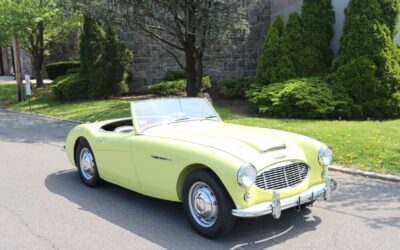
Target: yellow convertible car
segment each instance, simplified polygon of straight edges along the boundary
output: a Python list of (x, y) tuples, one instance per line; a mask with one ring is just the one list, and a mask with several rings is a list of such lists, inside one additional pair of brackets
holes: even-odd
[(182, 202), (188, 219), (195, 230), (206, 237), (215, 237), (225, 234), (231, 230), (237, 217), (257, 217), (270, 214), (275, 218), (279, 218), (282, 210), (310, 205), (319, 198), (329, 199), (336, 188), (336, 182), (328, 176), (328, 167), (332, 162), (332, 152), (329, 147), (313, 139), (300, 135), (276, 130), (242, 126), (224, 123), (208, 101), (202, 98), (166, 98), (141, 101), (131, 103), (131, 118), (127, 118), (82, 124), (73, 128), (68, 135), (65, 148), (70, 162), (77, 166), (81, 180), (88, 186), (94, 187), (100, 184), (103, 180), (146, 195), (166, 200)]

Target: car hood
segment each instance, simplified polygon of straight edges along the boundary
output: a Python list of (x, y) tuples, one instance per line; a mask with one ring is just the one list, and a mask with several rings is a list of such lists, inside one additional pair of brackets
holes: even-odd
[(294, 156), (293, 154), (296, 150), (297, 146), (287, 138), (288, 133), (276, 130), (242, 126), (221, 122), (209, 121), (206, 120), (202, 121), (189, 121), (157, 126), (144, 131), (143, 135), (160, 137), (178, 140), (205, 146), (218, 150), (223, 151), (241, 159), (242, 161), (257, 164), (257, 161), (262, 160), (263, 156), (268, 155), (277, 159), (293, 157), (297, 158), (302, 157), (298, 155)]

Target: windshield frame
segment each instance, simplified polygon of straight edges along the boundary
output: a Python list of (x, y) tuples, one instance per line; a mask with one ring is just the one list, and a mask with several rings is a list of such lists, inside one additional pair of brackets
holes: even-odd
[[(208, 98), (194, 97), (165, 97), (161, 98), (155, 98), (143, 100), (136, 101), (132, 101), (131, 104), (131, 110), (132, 120), (135, 130), (138, 134), (142, 134), (144, 131), (153, 127), (172, 124), (173, 123), (183, 122), (198, 121), (207, 120), (217, 122), (222, 122), (222, 120), (219, 115), (211, 104), (207, 99)], [(162, 122), (151, 124), (141, 129), (138, 123), (136, 113), (135, 104), (137, 103), (153, 101), (168, 100), (172, 100), (170, 99), (175, 99), (179, 100), (184, 99), (203, 99), (213, 112), (215, 116), (216, 117), (211, 119), (203, 118), (192, 118), (173, 121), (167, 122)]]

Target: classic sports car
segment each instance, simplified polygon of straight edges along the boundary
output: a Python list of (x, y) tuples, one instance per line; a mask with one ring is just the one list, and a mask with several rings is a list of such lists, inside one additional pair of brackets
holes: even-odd
[(78, 125), (69, 132), (65, 147), (70, 162), (77, 166), (81, 180), (88, 186), (95, 187), (104, 180), (146, 195), (166, 200), (182, 202), (189, 221), (197, 232), (207, 237), (216, 237), (228, 232), (233, 227), (236, 217), (255, 217), (271, 214), (275, 218), (279, 218), (282, 210), (293, 207), (300, 208), (311, 204), (319, 198), (329, 199), (336, 188), (336, 182), (328, 176), (328, 166), (332, 161), (332, 150), (322, 143), (307, 137), (287, 132), (260, 128), (242, 126), (224, 123), (208, 101), (202, 98), (166, 98), (141, 101), (131, 103), (132, 117)]

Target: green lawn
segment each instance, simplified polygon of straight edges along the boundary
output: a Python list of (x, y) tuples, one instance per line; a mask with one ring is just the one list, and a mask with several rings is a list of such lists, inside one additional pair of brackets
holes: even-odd
[[(319, 121), (284, 119), (275, 119), (243, 116), (235, 114), (228, 107), (217, 107), (217, 109), (223, 119), (227, 122), (238, 124), (279, 129), (302, 134), (315, 138), (324, 142), (333, 147), (335, 154), (335, 159), (337, 164), (343, 165), (376, 172), (400, 175), (400, 120), (396, 120), (380, 122), (376, 121)], [(35, 92), (35, 97), (32, 98), (32, 109), (30, 109), (27, 102), (20, 104), (15, 103), (8, 106), (12, 109), (20, 111), (27, 111), (44, 114), (61, 118), (81, 120), (84, 121), (92, 121), (129, 116), (129, 102), (120, 100), (96, 101), (65, 103), (50, 101), (50, 95), (47, 91)], [(10, 87), (6, 85), (0, 85), (0, 102), (6, 100), (11, 97), (12, 92)]]
[(16, 97), (17, 91), (16, 84), (8, 83), (0, 83), (0, 104), (7, 102), (14, 99), (14, 96), (16, 101)]

